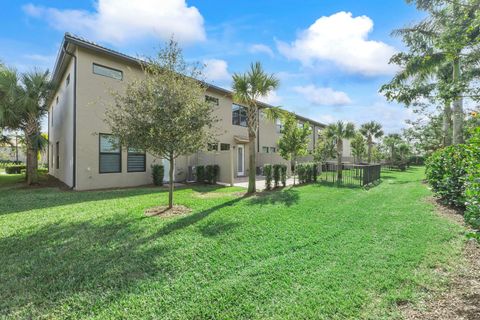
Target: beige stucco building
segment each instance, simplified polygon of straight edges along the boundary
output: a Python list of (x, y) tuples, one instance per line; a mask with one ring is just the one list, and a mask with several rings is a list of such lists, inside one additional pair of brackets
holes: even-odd
[[(125, 147), (116, 149), (111, 143), (110, 129), (104, 121), (106, 108), (113, 102), (111, 91), (122, 91), (129, 80), (144, 76), (137, 59), (109, 49), (67, 33), (64, 38), (55, 66), (53, 77), (58, 86), (49, 107), (48, 132), (50, 141), (49, 152), (49, 173), (76, 190), (82, 190), (143, 185), (151, 183), (151, 164), (163, 162), (168, 167), (167, 162)], [(184, 181), (190, 178), (194, 166), (198, 165), (217, 164), (221, 167), (219, 181), (230, 184), (238, 177), (248, 175), (250, 170), (259, 170), (266, 163), (287, 163), (280, 156), (277, 149), (277, 143), (280, 137), (279, 124), (269, 120), (261, 114), (256, 144), (257, 152), (257, 168), (249, 168), (248, 162), (249, 150), (247, 140), (246, 120), (242, 113), (242, 107), (233, 104), (231, 91), (210, 85), (205, 98), (212, 102), (219, 122), (216, 127), (221, 128), (217, 133), (218, 145), (197, 153), (180, 157), (175, 164), (175, 181)], [(326, 125), (298, 115), (299, 122), (309, 122), (313, 129), (309, 150), (313, 150), (318, 137), (318, 132)], [(271, 106), (261, 103), (262, 108)]]

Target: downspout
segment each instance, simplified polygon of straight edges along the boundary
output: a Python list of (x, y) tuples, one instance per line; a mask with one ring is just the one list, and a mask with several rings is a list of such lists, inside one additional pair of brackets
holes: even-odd
[(257, 136), (257, 152), (260, 153), (260, 110), (261, 109), (257, 108), (257, 117), (258, 121)]
[(62, 49), (67, 55), (71, 56), (74, 60), (74, 64), (73, 87), (73, 145), (73, 164), (72, 185), (71, 190), (75, 189), (76, 185), (76, 119), (77, 87), (77, 59), (76, 55), (66, 50), (66, 44)]

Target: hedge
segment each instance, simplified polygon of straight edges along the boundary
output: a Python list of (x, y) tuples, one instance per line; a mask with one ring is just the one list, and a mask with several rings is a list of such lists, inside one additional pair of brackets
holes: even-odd
[(219, 170), (220, 170), (218, 165), (207, 165), (206, 167), (205, 176), (205, 180), (210, 184), (216, 184), (218, 179), (219, 174)]
[(454, 145), (438, 150), (429, 157), (426, 163), (426, 177), (434, 193), (441, 198), (445, 204), (461, 207), (465, 207), (465, 186), (467, 171), (467, 163), (469, 155), (468, 147), (465, 145)]
[(24, 165), (9, 165), (5, 167), (5, 170), (6, 174), (19, 174), (23, 171), (21, 170), (26, 170), (26, 166)]
[(155, 164), (151, 166), (152, 170), (152, 177), (154, 185), (158, 186), (162, 186), (163, 185), (164, 177), (164, 166), (159, 164)]
[[(465, 210), (464, 220), (475, 229), (480, 230), (480, 139), (477, 140), (473, 139), (469, 145), (461, 145), (451, 146), (437, 151), (428, 158), (426, 162), (426, 172), (427, 180), (431, 186), (434, 193), (442, 199), (445, 203), (466, 209)], [(480, 240), (480, 231), (473, 235)]]
[(316, 182), (317, 180), (317, 174), (318, 166), (314, 163), (300, 163), (296, 165), (296, 169), (298, 177), (299, 182), (300, 184), (307, 183)]
[[(274, 184), (275, 188), (278, 188), (280, 186), (282, 175), (282, 168), (285, 167), (286, 169), (286, 165), (278, 164), (277, 164), (273, 166), (273, 174)], [(282, 185), (285, 187), (285, 184)]]
[(195, 169), (196, 173), (196, 181), (199, 183), (204, 183), (205, 181), (205, 167), (201, 165), (198, 166), (197, 165)]
[(271, 190), (272, 188), (272, 182), (273, 174), (272, 165), (270, 164), (265, 164), (264, 167), (264, 173), (266, 181), (266, 190)]

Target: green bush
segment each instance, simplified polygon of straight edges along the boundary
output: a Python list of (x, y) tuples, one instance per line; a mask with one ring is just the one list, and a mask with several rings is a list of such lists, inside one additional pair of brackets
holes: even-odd
[(272, 180), (273, 176), (272, 169), (272, 165), (270, 164), (265, 164), (264, 167), (264, 173), (266, 181), (266, 188), (267, 190), (271, 190), (272, 188)]
[(207, 183), (212, 184), (216, 184), (218, 179), (219, 171), (219, 166), (217, 165), (207, 165), (205, 171), (205, 176)]
[(22, 170), (25, 170), (26, 168), (26, 166), (24, 165), (7, 165), (5, 168), (6, 175), (7, 174), (20, 174)]
[(282, 166), (284, 165), (278, 164), (277, 164), (273, 166), (273, 174), (274, 184), (275, 188), (278, 188), (280, 186), (281, 180), (281, 176)]
[(477, 238), (480, 242), (480, 127), (477, 127), (472, 133), (473, 137), (470, 139), (469, 156), (467, 160), (467, 172), (465, 190), (466, 206), (465, 221), (478, 231), (476, 235)]
[(154, 164), (151, 166), (152, 172), (152, 177), (154, 185), (159, 186), (163, 186), (164, 176), (164, 166), (159, 164)]
[(281, 181), (283, 187), (286, 187), (287, 171), (287, 166), (285, 165), (280, 165)]
[(199, 183), (204, 183), (205, 181), (205, 167), (200, 165), (198, 166), (196, 166), (196, 181)]
[(312, 164), (313, 176), (313, 182), (317, 182), (318, 180), (318, 165), (319, 164), (316, 163)]
[(299, 163), (301, 164), (297, 164), (297, 169), (298, 179), (300, 184), (306, 183), (310, 183), (316, 181), (317, 181), (317, 165), (313, 163)]
[(432, 188), (433, 192), (443, 200), (447, 204), (461, 207), (465, 207), (465, 184), (467, 172), (467, 164), (469, 155), (468, 146), (464, 145), (457, 145), (444, 148), (437, 151), (430, 156), (426, 162), (426, 176), (428, 181)]

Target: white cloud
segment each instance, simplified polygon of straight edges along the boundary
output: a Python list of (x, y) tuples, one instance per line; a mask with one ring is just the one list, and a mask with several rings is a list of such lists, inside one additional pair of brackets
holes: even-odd
[(323, 16), (316, 20), (310, 27), (299, 34), (296, 40), (289, 44), (281, 41), (277, 41), (278, 50), (287, 58), (299, 60), (304, 66), (311, 66), (322, 61), (333, 62), (339, 67), (348, 72), (357, 73), (369, 76), (390, 74), (395, 71), (395, 67), (387, 63), (396, 50), (392, 46), (380, 41), (369, 40), (368, 37), (373, 28), (373, 21), (367, 16), (352, 17), (352, 13), (348, 12), (339, 12), (329, 16)]
[(271, 57), (275, 56), (273, 51), (269, 46), (262, 44), (254, 44), (250, 47), (249, 51), (252, 53), (263, 53), (268, 55)]
[(308, 85), (306, 86), (297, 86), (293, 88), (294, 91), (303, 95), (305, 99), (314, 105), (325, 106), (337, 106), (350, 104), (352, 102), (348, 95), (344, 92), (340, 91), (335, 91), (334, 89), (326, 87), (317, 87), (313, 85)]
[(23, 7), (24, 12), (33, 17), (45, 19), (53, 27), (62, 31), (71, 31), (93, 39), (110, 43), (131, 41), (146, 37), (153, 37), (165, 40), (173, 36), (178, 42), (187, 43), (205, 40), (204, 19), (196, 7), (186, 5), (185, 0), (134, 0), (96, 0), (94, 4), (95, 12), (74, 9), (68, 10), (50, 8), (28, 4)]
[(207, 81), (216, 83), (217, 82), (224, 85), (230, 81), (231, 81), (232, 77), (228, 71), (228, 65), (226, 61), (219, 59), (207, 59), (202, 62), (205, 64), (204, 75)]
[(276, 91), (270, 91), (268, 95), (265, 97), (258, 99), (263, 102), (274, 106), (278, 106), (281, 102), (283, 100), (281, 96), (280, 97)]

